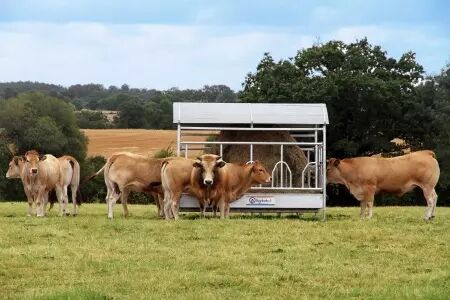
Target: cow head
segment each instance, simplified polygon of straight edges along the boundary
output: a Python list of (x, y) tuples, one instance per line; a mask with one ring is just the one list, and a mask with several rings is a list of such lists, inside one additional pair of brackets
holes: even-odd
[(204, 185), (209, 186), (213, 185), (215, 176), (218, 170), (219, 169), (225, 166), (226, 163), (222, 160), (221, 156), (209, 154), (205, 154), (203, 155), (196, 158), (198, 159), (194, 162), (193, 166), (198, 169), (201, 173), (201, 177)]
[(39, 175), (38, 174), (38, 165), (39, 161), (42, 161), (46, 159), (46, 155), (39, 155), (38, 151), (32, 150), (31, 150), (26, 152), (24, 156), (25, 162), (25, 167), (28, 175), (33, 176)]
[(341, 174), (339, 168), (341, 161), (338, 159), (334, 158), (330, 158), (327, 162), (327, 182), (330, 183), (342, 183), (342, 179)]
[(271, 174), (267, 171), (265, 167), (260, 161), (256, 160), (248, 163), (246, 164), (252, 166), (252, 171), (251, 178), (252, 176), (252, 181), (258, 184), (268, 183), (271, 182)]
[(9, 163), (8, 170), (6, 174), (6, 179), (20, 178), (21, 172), (23, 168), (24, 164), (24, 158), (20, 156), (14, 156)]

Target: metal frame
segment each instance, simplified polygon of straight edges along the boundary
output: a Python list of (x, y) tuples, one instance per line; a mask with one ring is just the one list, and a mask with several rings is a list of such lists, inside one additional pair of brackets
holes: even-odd
[[(189, 150), (204, 150), (215, 145), (219, 145), (220, 154), (223, 155), (223, 145), (249, 145), (249, 161), (253, 161), (253, 150), (256, 145), (280, 145), (280, 159), (275, 165), (272, 171), (273, 184), (269, 187), (260, 186), (253, 188), (240, 199), (231, 204), (231, 211), (250, 212), (317, 212), (321, 209), (323, 213), (322, 217), (325, 221), (326, 213), (326, 127), (328, 120), (326, 108), (324, 108), (324, 122), (315, 124), (291, 124), (285, 127), (276, 128), (267, 126), (276, 124), (254, 124), (252, 108), (249, 103), (248, 107), (251, 121), (247, 124), (235, 124), (231, 127), (217, 119), (216, 127), (206, 123), (194, 124), (181, 124), (181, 113), (179, 103), (174, 103), (174, 121), (177, 125), (177, 146), (176, 150), (177, 156), (189, 157)], [(190, 140), (188, 136), (203, 136), (222, 130), (257, 131), (285, 131), (295, 138), (302, 138), (302, 142), (282, 142), (210, 141), (201, 142)], [(290, 167), (284, 160), (285, 146), (291, 146), (296, 144), (305, 152), (308, 162), (301, 174), (301, 186), (292, 186), (292, 171)], [(183, 195), (180, 206), (182, 210), (190, 211), (197, 207), (196, 201), (188, 195)], [(249, 202), (252, 197), (260, 197), (262, 205), (265, 198), (272, 197), (280, 200), (280, 205), (274, 204), (268, 204), (264, 206), (253, 205)], [(314, 173), (314, 179), (311, 183), (311, 173)], [(276, 179), (279, 186), (273, 186)], [(199, 107), (203, 104), (198, 102)], [(307, 108), (305, 104), (300, 105)], [(193, 146), (204, 146), (202, 147), (191, 147)], [(310, 166), (314, 166), (313, 171)]]

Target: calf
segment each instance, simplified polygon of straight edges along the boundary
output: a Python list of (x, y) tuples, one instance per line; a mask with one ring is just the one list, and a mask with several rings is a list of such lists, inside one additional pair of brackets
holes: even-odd
[(428, 220), (434, 217), (437, 199), (435, 188), (439, 178), (440, 172), (438, 163), (433, 152), (428, 150), (414, 152), (401, 156), (391, 158), (371, 157), (367, 157), (349, 158), (340, 160), (333, 158), (329, 159), (327, 166), (327, 179), (328, 183), (333, 183), (344, 184), (352, 194), (357, 199), (361, 202), (361, 210), (360, 215), (362, 218), (366, 216), (365, 209), (368, 208), (367, 218), (371, 218), (374, 199), (375, 194), (381, 192), (392, 193), (399, 197), (415, 188), (417, 186), (421, 188), (428, 205), (424, 219)]

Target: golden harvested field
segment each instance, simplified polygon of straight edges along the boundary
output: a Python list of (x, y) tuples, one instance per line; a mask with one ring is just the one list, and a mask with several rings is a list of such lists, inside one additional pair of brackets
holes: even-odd
[[(171, 146), (174, 150), (176, 147), (176, 130), (156, 130), (134, 129), (83, 129), (83, 131), (89, 139), (88, 150), (88, 156), (102, 155), (103, 156), (108, 157), (113, 153), (121, 151), (126, 151), (153, 156), (153, 154), (159, 150)], [(205, 137), (193, 137), (189, 140), (200, 141), (205, 140)]]

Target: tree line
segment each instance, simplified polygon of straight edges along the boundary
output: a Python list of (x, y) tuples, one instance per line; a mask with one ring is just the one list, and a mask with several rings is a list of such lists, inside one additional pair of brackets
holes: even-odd
[[(80, 133), (79, 128), (172, 128), (172, 102), (193, 102), (326, 103), (330, 120), (327, 133), (328, 155), (339, 158), (382, 153), (389, 156), (401, 147), (390, 142), (393, 138), (402, 138), (413, 150), (430, 149), (435, 151), (441, 167), (441, 177), (438, 188), (439, 205), (450, 205), (450, 175), (445, 171), (450, 169), (450, 65), (444, 66), (439, 75), (427, 76), (412, 51), (407, 52), (397, 59), (389, 56), (380, 46), (370, 44), (366, 38), (352, 43), (332, 41), (299, 50), (294, 57), (277, 61), (268, 53), (264, 54), (255, 71), (245, 77), (242, 91), (235, 92), (225, 85), (207, 86), (197, 90), (192, 89), (182, 90), (175, 88), (164, 91), (131, 88), (127, 85), (106, 88), (99, 84), (73, 85), (68, 88), (49, 84), (26, 82), (0, 83), (0, 167), (5, 171), (10, 155), (6, 146), (14, 144), (19, 152), (31, 148), (57, 154), (67, 152), (81, 160), (82, 164), (86, 162), (86, 138)], [(343, 189), (330, 188), (329, 203), (338, 205), (355, 204), (355, 200)], [(421, 194), (412, 194), (400, 200), (380, 195), (376, 203), (403, 204), (424, 204)], [(19, 188), (0, 177), (0, 199), (11, 199)], [(115, 121), (111, 123), (98, 110), (118, 110), (119, 114)], [(87, 194), (98, 194), (102, 182), (98, 181), (99, 187), (87, 186)], [(91, 163), (101, 166), (103, 158), (92, 158)], [(85, 169), (89, 170), (93, 167), (86, 165)], [(94, 111), (79, 111), (87, 108)]]

